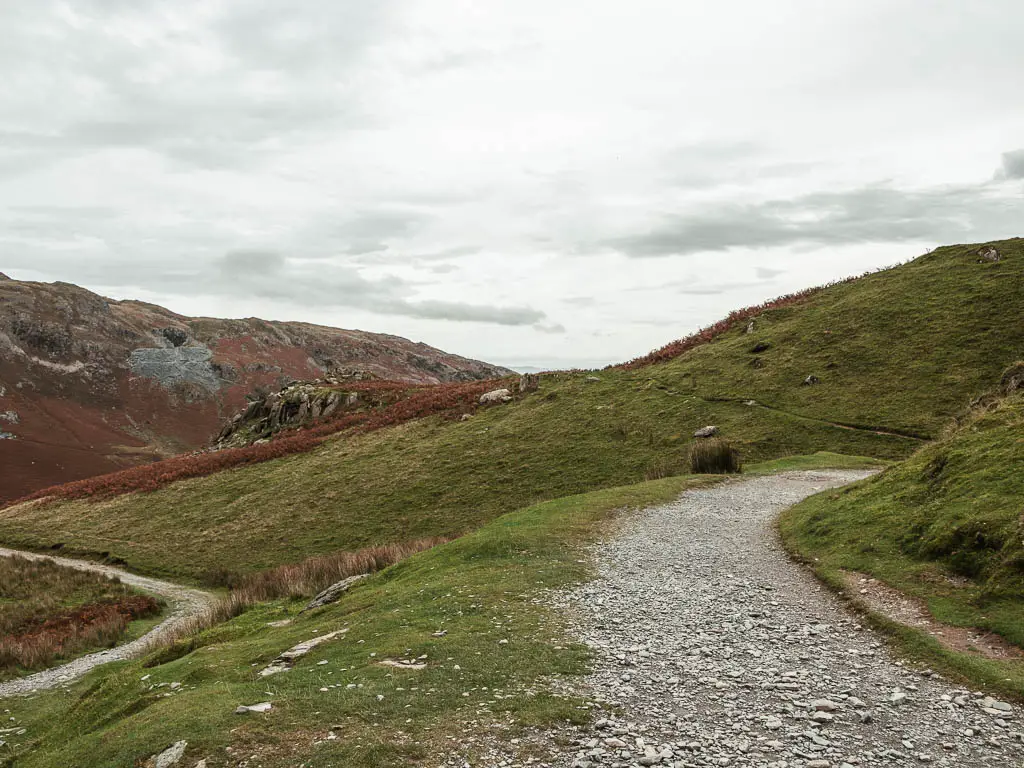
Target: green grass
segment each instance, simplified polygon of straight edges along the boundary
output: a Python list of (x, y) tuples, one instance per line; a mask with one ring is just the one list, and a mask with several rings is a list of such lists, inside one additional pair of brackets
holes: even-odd
[[(943, 623), (989, 630), (1024, 648), (1024, 471), (1024, 393), (1019, 393), (974, 411), (957, 430), (878, 476), (839, 491), (820, 494), (787, 511), (780, 520), (780, 530), (789, 548), (814, 563), (821, 576), (840, 587), (839, 570), (862, 571), (926, 602), (933, 615)], [(913, 639), (914, 631), (899, 630), (904, 644), (911, 643), (919, 654), (932, 655), (970, 677), (1007, 688), (1024, 698), (1024, 662), (996, 663), (939, 650), (934, 640)]]
[[(421, 537), (458, 535), (513, 510), (546, 500), (688, 470), (686, 460), (693, 429), (715, 423), (748, 463), (825, 450), (892, 460), (908, 457), (922, 442), (899, 434), (876, 434), (871, 428), (930, 437), (973, 396), (988, 388), (1001, 369), (1024, 350), (1024, 326), (1005, 321), (1024, 312), (1024, 240), (997, 243), (1004, 261), (978, 264), (975, 245), (940, 249), (911, 263), (821, 292), (799, 306), (771, 311), (756, 320), (753, 335), (738, 330), (671, 362), (635, 371), (601, 371), (599, 382), (587, 382), (585, 373), (543, 376), (540, 391), (512, 404), (483, 410), (469, 422), (426, 420), (364, 436), (340, 436), (314, 452), (179, 483), (159, 491), (106, 501), (24, 505), (0, 511), (0, 541), (16, 546), (41, 550), (59, 543), (78, 553), (119, 558), (138, 571), (195, 580), (216, 567), (248, 572), (320, 553)], [(759, 341), (772, 347), (755, 355), (749, 351)], [(821, 379), (815, 386), (800, 385), (810, 373)]]
[[(67, 693), (53, 693), (7, 703), (15, 723), (29, 731), (7, 761), (20, 767), (64, 765), (121, 766), (152, 755), (181, 738), (190, 741), (190, 762), (209, 756), (211, 767), (226, 764), (227, 746), (238, 755), (261, 754), (261, 766), (296, 765), (293, 752), (301, 752), (305, 766), (390, 766), (442, 751), (481, 723), (507, 723), (510, 729), (587, 717), (579, 701), (558, 696), (542, 685), (546, 675), (576, 675), (586, 670), (586, 649), (565, 642), (558, 615), (534, 602), (540, 591), (583, 581), (591, 574), (579, 546), (606, 531), (614, 511), (670, 501), (685, 489), (720, 481), (707, 476), (671, 478), (547, 502), (501, 517), (460, 540), (427, 551), (372, 577), (329, 608), (298, 616), (302, 602), (279, 601), (256, 608), (199, 636), (198, 649), (179, 657), (180, 651), (99, 669)], [(310, 636), (349, 627), (344, 638), (320, 646), (289, 672), (260, 681), (255, 675), (276, 655)], [(427, 654), (429, 667), (421, 671), (393, 670), (376, 665), (380, 659), (414, 658)], [(275, 710), (265, 715), (234, 716), (235, 706), (271, 700)], [(164, 698), (169, 688), (148, 689), (160, 683), (182, 682), (181, 691)], [(340, 739), (313, 748), (337, 724)], [(830, 456), (809, 460), (813, 466), (831, 466)], [(268, 622), (293, 618), (287, 627), (268, 627)], [(319, 688), (340, 683), (343, 687), (321, 692)], [(147, 667), (155, 658), (174, 659)]]

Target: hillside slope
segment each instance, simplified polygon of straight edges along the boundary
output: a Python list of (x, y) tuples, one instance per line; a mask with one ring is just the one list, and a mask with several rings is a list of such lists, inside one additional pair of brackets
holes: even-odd
[(1018, 362), (1018, 389), (999, 397), (987, 398), (972, 409), (953, 432), (878, 476), (835, 494), (818, 495), (785, 513), (780, 528), (791, 547), (807, 559), (815, 558), (827, 575), (843, 570), (867, 573), (926, 601), (934, 617), (946, 623), (991, 630), (1024, 647), (1024, 616), (1019, 609), (1024, 599), (1024, 364)]
[(994, 243), (1002, 258), (995, 262), (979, 257), (979, 245), (946, 247), (905, 265), (830, 288), (755, 318), (752, 334), (738, 327), (675, 359), (643, 368), (542, 376), (540, 390), (507, 405), (481, 409), (468, 421), (421, 420), (370, 434), (340, 434), (312, 452), (177, 483), (156, 492), (103, 500), (32, 503), (0, 511), (0, 541), (25, 548), (62, 546), (74, 551), (108, 554), (142, 570), (198, 579), (216, 569), (247, 571), (325, 551), (410, 538), (460, 534), (506, 512), (548, 499), (681, 472), (693, 430), (712, 423), (739, 446), (746, 462), (824, 451), (897, 459), (909, 456), (1024, 351), (1024, 240)]
[(399, 337), (293, 323), (184, 317), (157, 306), (131, 301), (113, 301), (71, 284), (21, 282), (0, 277), (0, 429), (1, 503), (46, 486), (103, 473), (173, 453), (205, 446), (221, 427), (222, 420), (244, 406), (246, 394), (260, 387), (277, 388), (289, 380), (364, 374), (418, 384), (491, 378), (509, 373), (504, 369), (456, 356)]

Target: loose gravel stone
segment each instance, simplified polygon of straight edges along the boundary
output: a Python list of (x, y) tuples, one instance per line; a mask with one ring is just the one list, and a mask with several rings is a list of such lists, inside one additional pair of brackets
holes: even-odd
[(1011, 705), (951, 685), (892, 656), (877, 634), (860, 625), (834, 596), (784, 554), (771, 525), (779, 512), (809, 495), (865, 477), (865, 472), (822, 471), (793, 473), (732, 482), (686, 493), (676, 502), (640, 512), (624, 522), (616, 537), (594, 548), (600, 578), (555, 598), (556, 607), (569, 618), (572, 633), (597, 653), (592, 673), (582, 682), (568, 681), (571, 691), (599, 704), (602, 718), (587, 730), (561, 734), (571, 745), (540, 764), (563, 767), (638, 766), (780, 768), (896, 768), (926, 763), (947, 768), (1017, 768), (1024, 765), (1024, 737)]

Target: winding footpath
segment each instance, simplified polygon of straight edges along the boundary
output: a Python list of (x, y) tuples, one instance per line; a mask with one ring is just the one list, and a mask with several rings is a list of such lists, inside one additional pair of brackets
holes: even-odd
[(1019, 708), (958, 687), (938, 675), (902, 662), (887, 650), (880, 635), (860, 625), (835, 596), (786, 556), (771, 525), (784, 508), (814, 493), (865, 477), (866, 472), (814, 471), (755, 478), (687, 492), (674, 503), (645, 510), (625, 520), (616, 536), (595, 548), (600, 578), (555, 598), (578, 640), (595, 649), (594, 669), (582, 684), (570, 683), (573, 692), (601, 704), (602, 716), (594, 725), (562, 735), (569, 742), (548, 765), (583, 768), (639, 766), (789, 768), (852, 768), (933, 765), (951, 768), (1021, 768), (1024, 764), (1024, 735)]
[(0, 548), (0, 557), (16, 556), (32, 560), (51, 560), (62, 566), (118, 578), (122, 582), (145, 592), (165, 599), (170, 607), (170, 613), (161, 623), (144, 636), (125, 644), (77, 658), (66, 664), (0, 684), (0, 698), (28, 694), (65, 685), (77, 679), (96, 667), (111, 662), (132, 658), (146, 651), (153, 643), (168, 633), (173, 633), (180, 625), (207, 609), (215, 598), (210, 593), (134, 574), (103, 564)]

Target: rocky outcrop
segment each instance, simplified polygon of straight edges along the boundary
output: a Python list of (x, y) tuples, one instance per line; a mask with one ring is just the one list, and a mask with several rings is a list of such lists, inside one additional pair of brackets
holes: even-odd
[[(17, 412), (19, 424), (3, 421), (4, 428), (0, 446), (0, 503), (58, 483), (105, 473), (168, 455), (208, 446), (227, 416), (245, 409), (250, 392), (276, 392), (291, 381), (344, 380), (365, 376), (419, 385), (496, 378), (511, 374), (506, 369), (471, 360), (395, 336), (296, 323), (185, 317), (155, 305), (132, 301), (113, 301), (68, 283), (46, 284), (0, 279), (0, 413)], [(299, 418), (299, 412), (284, 404), (276, 416), (279, 422)], [(309, 401), (308, 415), (331, 408), (330, 403)]]
[(987, 246), (982, 248), (978, 251), (979, 261), (998, 262), (1001, 260), (1001, 255), (997, 249), (991, 246)]
[(708, 438), (713, 437), (719, 434), (719, 428), (713, 425), (709, 425), (695, 431), (692, 436), (695, 438)]
[(245, 408), (234, 416), (223, 428), (216, 440), (217, 447), (222, 448), (250, 444), (258, 440), (266, 439), (282, 429), (299, 426), (330, 417), (341, 409), (350, 409), (360, 405), (361, 395), (357, 392), (338, 389), (342, 384), (339, 380), (334, 379), (327, 381), (322, 380), (312, 383), (298, 383), (287, 386), (276, 392), (260, 396), (254, 396)]

